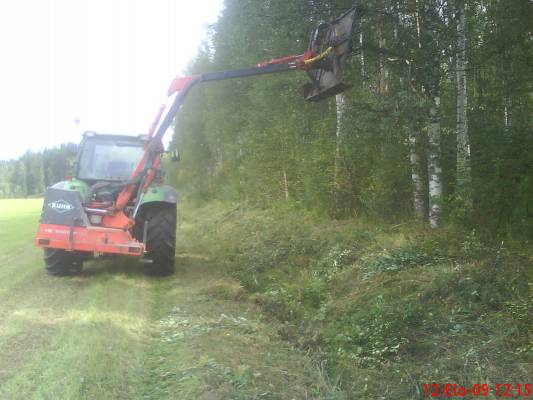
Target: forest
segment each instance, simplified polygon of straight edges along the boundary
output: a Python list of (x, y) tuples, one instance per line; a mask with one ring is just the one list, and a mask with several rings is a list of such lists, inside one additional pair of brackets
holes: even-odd
[(168, 174), (181, 190), (197, 201), (215, 199), (246, 202), (262, 207), (281, 202), (336, 218), (364, 216), (389, 221), (415, 220), (435, 228), (447, 223), (479, 229), (490, 236), (506, 234), (530, 237), (533, 233), (533, 158), (531, 154), (533, 147), (533, 16), (531, 0), (397, 0), (331, 1), (305, 0), (279, 1), (227, 0), (222, 14), (188, 72), (199, 73), (250, 66), (259, 61), (306, 50), (308, 32), (321, 21), (327, 21), (354, 6), (357, 11), (352, 57), (344, 78), (353, 88), (331, 100), (312, 104), (302, 101), (301, 85), (306, 81), (305, 74), (288, 74), (210, 84), (195, 90), (178, 115), (174, 145), (179, 147), (184, 160)]
[[(437, 228), (444, 223), (458, 224), (487, 233), (491, 237), (502, 233), (528, 237), (533, 235), (533, 158), (530, 153), (533, 148), (533, 14), (531, 0), (404, 0), (326, 1), (306, 0), (278, 1), (227, 0), (221, 17), (210, 29), (210, 35), (187, 71), (192, 74), (251, 66), (274, 57), (305, 51), (308, 32), (319, 22), (331, 19), (354, 6), (357, 12), (352, 44), (353, 54), (344, 78), (353, 88), (331, 100), (316, 104), (302, 102), (301, 87), (306, 80), (305, 74), (288, 74), (210, 84), (195, 90), (178, 115), (173, 147), (179, 147), (184, 162), (169, 167), (168, 179), (195, 201), (214, 199), (248, 202), (261, 207), (280, 201), (336, 218), (364, 215), (388, 221), (414, 220)], [(63, 146), (0, 162), (0, 198), (41, 195), (46, 187), (63, 178), (68, 168), (68, 153)]]
[(43, 195), (46, 188), (57, 182), (64, 180), (66, 175), (72, 170), (72, 165), (73, 158), (72, 153), (68, 151), (66, 143), (58, 147), (37, 152), (28, 151), (21, 157), (16, 160), (8, 160), (4, 161), (0, 160), (0, 198), (10, 198), (39, 197)]

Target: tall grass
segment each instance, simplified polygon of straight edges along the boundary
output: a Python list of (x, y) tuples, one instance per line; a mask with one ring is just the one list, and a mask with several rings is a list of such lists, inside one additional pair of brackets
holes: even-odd
[[(202, 252), (216, 261), (227, 274), (237, 279), (241, 286), (240, 296), (258, 304), (271, 315), (283, 323), (281, 334), (287, 340), (310, 352), (325, 366), (332, 379), (339, 379), (346, 390), (364, 398), (422, 398), (422, 384), (434, 382), (470, 385), (477, 383), (521, 383), (530, 381), (533, 374), (533, 269), (528, 253), (507, 249), (500, 243), (485, 243), (474, 233), (451, 227), (432, 232), (418, 226), (377, 224), (364, 220), (334, 221), (289, 208), (261, 210), (211, 203), (200, 208), (184, 207), (180, 243), (185, 251)], [(227, 291), (217, 291), (218, 295), (227, 296)]]

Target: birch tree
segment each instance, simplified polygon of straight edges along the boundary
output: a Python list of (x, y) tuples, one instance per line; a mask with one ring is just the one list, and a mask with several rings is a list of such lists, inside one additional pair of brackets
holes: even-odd
[(420, 223), (424, 223), (427, 217), (427, 213), (424, 193), (425, 187), (422, 174), (421, 161), (421, 156), (419, 151), (421, 135), (418, 125), (415, 125), (409, 136), (410, 152), (411, 176), (413, 191), (413, 201), (415, 216), (416, 220)]
[(430, 118), (428, 130), (428, 139), (429, 143), (428, 154), (428, 168), (429, 190), (429, 220), (431, 228), (436, 228), (440, 226), (442, 190), (442, 183), (441, 179), (442, 171), (440, 157), (441, 137), (440, 126), (440, 98), (437, 87), (433, 93), (432, 102), (430, 106), (429, 115)]
[(345, 97), (343, 93), (335, 95), (336, 113), (336, 144), (335, 148), (334, 171), (334, 197), (336, 214), (341, 215), (341, 185), (340, 181), (341, 177), (341, 166), (342, 160), (341, 156), (343, 137), (343, 117), (346, 105), (345, 101)]
[(457, 161), (456, 180), (457, 194), (468, 204), (471, 199), (470, 191), (471, 185), (470, 158), (470, 147), (468, 133), (467, 106), (468, 101), (467, 92), (466, 69), (467, 58), (466, 57), (466, 37), (465, 14), (465, 0), (457, 0), (456, 6), (457, 34), (456, 68), (457, 96), (456, 100), (457, 108), (456, 130), (457, 140)]
[(424, 89), (426, 96), (429, 101), (428, 148), (428, 176), (429, 198), (429, 223), (432, 228), (440, 227), (442, 194), (441, 140), (441, 105), (440, 92), (441, 74), (440, 70), (441, 66), (441, 54), (439, 37), (441, 32), (442, 27), (438, 1), (433, 1), (424, 5), (424, 15), (421, 32), (422, 40), (422, 55), (424, 59), (421, 64), (425, 66), (426, 71), (423, 75)]
[[(379, 49), (378, 64), (378, 93), (383, 96), (388, 94), (388, 71), (385, 58), (384, 51), (386, 47), (386, 39), (384, 26), (385, 24), (383, 14), (379, 18), (377, 26), (378, 44)], [(382, 10), (386, 10), (385, 4), (382, 1), (380, 4)]]

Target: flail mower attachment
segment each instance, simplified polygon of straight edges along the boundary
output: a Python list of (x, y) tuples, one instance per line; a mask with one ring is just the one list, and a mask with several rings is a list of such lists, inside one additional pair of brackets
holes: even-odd
[[(182, 103), (189, 89), (197, 83), (230, 79), (285, 72), (296, 70), (306, 71), (311, 81), (304, 86), (304, 99), (311, 101), (318, 101), (342, 92), (352, 86), (343, 82), (343, 69), (351, 54), (351, 41), (353, 25), (357, 9), (353, 8), (331, 22), (322, 22), (311, 34), (307, 51), (303, 54), (286, 56), (259, 63), (255, 67), (208, 73), (200, 75), (176, 78), (172, 83), (167, 94), (171, 96), (177, 92), (181, 93), (175, 103)], [(174, 116), (177, 106), (165, 115)]]
[(352, 86), (342, 82), (343, 76), (342, 77), (343, 68), (351, 55), (351, 42), (352, 30), (356, 9), (352, 9), (330, 23), (321, 23), (311, 34), (310, 42), (308, 52), (319, 55), (325, 55), (322, 59), (315, 61), (307, 73), (312, 81), (304, 86), (304, 96), (306, 100), (313, 101), (319, 101), (325, 98), (335, 95), (344, 91)]

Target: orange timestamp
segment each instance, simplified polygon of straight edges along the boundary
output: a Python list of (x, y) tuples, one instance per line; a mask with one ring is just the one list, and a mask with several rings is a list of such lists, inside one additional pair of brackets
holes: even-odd
[(493, 393), (496, 397), (511, 398), (526, 398), (531, 396), (533, 399), (532, 383), (517, 383), (513, 384), (505, 383), (487, 384), (489, 383), (478, 384), (474, 384), (470, 386), (464, 386), (453, 383), (440, 384), (436, 383), (423, 383), (424, 398), (435, 397), (486, 397)]

